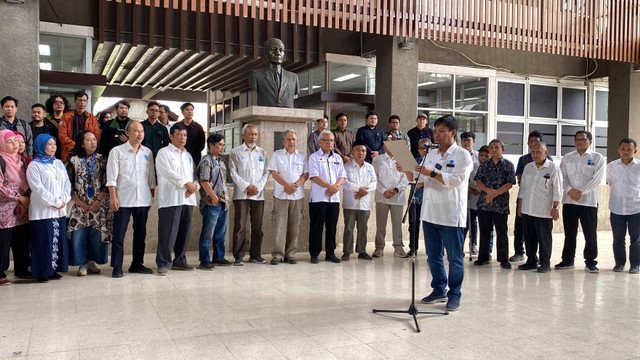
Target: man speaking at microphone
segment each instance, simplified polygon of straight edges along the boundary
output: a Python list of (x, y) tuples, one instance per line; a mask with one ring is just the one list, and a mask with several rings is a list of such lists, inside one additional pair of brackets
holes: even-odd
[[(422, 169), (417, 165), (416, 169), (425, 179), (423, 198), (423, 205), (421, 211), (428, 263), (432, 277), (431, 286), (433, 290), (431, 294), (422, 299), (422, 303), (429, 304), (447, 302), (446, 311), (457, 311), (460, 307), (461, 288), (464, 274), (464, 254), (463, 249), (467, 212), (467, 197), (469, 176), (473, 168), (473, 163), (469, 152), (456, 144), (457, 120), (452, 115), (446, 115), (436, 120), (434, 124), (434, 138), (440, 149), (429, 150)], [(444, 249), (447, 253), (449, 264), (449, 273), (447, 278), (443, 259)]]

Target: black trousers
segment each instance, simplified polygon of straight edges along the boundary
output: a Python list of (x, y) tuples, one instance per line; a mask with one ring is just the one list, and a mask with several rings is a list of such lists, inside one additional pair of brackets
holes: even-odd
[(6, 229), (0, 229), (0, 279), (6, 278), (6, 273), (5, 273), (9, 266), (10, 258), (9, 253), (10, 247), (12, 228)]
[[(158, 209), (158, 243), (156, 257), (156, 263), (158, 268), (165, 267), (169, 268), (172, 263), (178, 265), (187, 265), (186, 253), (191, 232), (193, 212), (196, 206), (183, 205), (163, 208)], [(176, 257), (172, 262), (172, 249)]]
[(536, 255), (538, 251), (538, 245), (540, 249), (540, 254), (539, 258), (541, 266), (550, 266), (550, 260), (552, 248), (552, 236), (553, 220), (549, 218), (540, 218), (527, 215), (523, 215), (524, 234), (527, 258), (526, 265), (536, 265)]
[[(31, 256), (31, 238), (28, 224), (24, 224), (8, 229), (10, 238), (10, 247), (13, 254), (14, 268), (14, 272), (15, 276), (25, 276), (29, 274), (29, 267), (31, 264), (30, 254)], [(2, 269), (3, 271), (7, 271), (9, 266), (9, 261), (8, 257), (6, 262), (3, 262)], [(10, 255), (7, 249), (7, 257)]]
[(492, 239), (492, 232), (495, 226), (497, 240), (496, 244), (497, 254), (497, 260), (499, 263), (508, 262), (508, 240), (508, 227), (507, 223), (508, 219), (508, 214), (503, 214), (492, 212), (478, 210), (477, 213), (480, 232), (480, 245), (478, 259), (480, 261), (488, 261), (491, 252), (491, 248), (490, 244)]
[(113, 226), (112, 255), (110, 265), (114, 268), (122, 269), (124, 253), (124, 239), (130, 218), (133, 217), (133, 245), (132, 254), (133, 256), (132, 265), (144, 264), (144, 260), (146, 232), (146, 225), (148, 217), (149, 207), (141, 207), (123, 208), (121, 207), (118, 211), (114, 212)]
[(597, 241), (597, 207), (593, 207), (570, 204), (564, 204), (562, 213), (565, 239), (562, 255), (563, 262), (570, 263), (574, 263), (578, 229), (578, 222), (580, 222), (585, 239), (584, 258), (587, 265), (591, 264), (596, 265), (597, 263), (596, 259), (598, 254)]
[(310, 227), (309, 232), (309, 252), (312, 257), (317, 257), (322, 250), (322, 240), (323, 230), (326, 230), (325, 241), (325, 252), (326, 256), (334, 255), (336, 246), (336, 231), (340, 208), (340, 203), (322, 202), (311, 202), (309, 205)]
[[(520, 255), (525, 255), (525, 242), (524, 231), (523, 218), (516, 214), (515, 218), (514, 229), (514, 250), (515, 254)], [(516, 204), (516, 208), (521, 200), (517, 198)]]

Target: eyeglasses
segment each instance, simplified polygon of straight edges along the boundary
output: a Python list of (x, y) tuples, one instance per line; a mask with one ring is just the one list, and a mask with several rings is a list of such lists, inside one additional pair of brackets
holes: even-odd
[(54, 104), (59, 105), (64, 105), (64, 101), (55, 101)]
[(336, 141), (333, 139), (320, 139), (320, 141), (329, 142), (329, 143), (333, 143)]

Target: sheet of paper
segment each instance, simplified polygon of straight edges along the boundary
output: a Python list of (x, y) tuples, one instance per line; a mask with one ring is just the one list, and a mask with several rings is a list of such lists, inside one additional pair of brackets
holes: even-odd
[(389, 140), (383, 142), (392, 154), (397, 163), (401, 166), (404, 171), (411, 171), (415, 170), (416, 162), (409, 148), (405, 142), (401, 140), (396, 140), (394, 141)]

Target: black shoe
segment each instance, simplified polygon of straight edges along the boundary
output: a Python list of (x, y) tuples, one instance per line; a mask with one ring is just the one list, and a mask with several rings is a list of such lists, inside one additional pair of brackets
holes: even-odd
[(540, 273), (546, 273), (550, 272), (551, 269), (549, 265), (541, 265), (541, 266), (537, 268), (537, 272)]
[(195, 270), (196, 267), (187, 263), (183, 264), (178, 264), (174, 263), (171, 265), (171, 269), (174, 270), (186, 271)]
[(51, 280), (59, 280), (63, 278), (64, 277), (60, 274), (56, 272), (48, 278)]
[(533, 270), (537, 269), (537, 264), (535, 263), (524, 263), (526, 264), (519, 265), (518, 268), (520, 270)]
[(506, 269), (512, 269), (512, 266), (509, 261), (503, 261), (500, 265), (501, 268)]
[(350, 257), (350, 254), (346, 253), (342, 255), (341, 260), (344, 261), (349, 261)]
[(319, 262), (319, 260), (317, 256), (312, 256), (310, 260), (311, 263), (314, 264), (318, 264)]
[(409, 250), (411, 251), (407, 252), (407, 257), (411, 257), (415, 255), (415, 252), (413, 250)]
[(114, 268), (112, 274), (112, 278), (120, 278), (124, 277), (124, 276), (123, 272), (121, 268)]
[(225, 258), (215, 261), (216, 266), (217, 265), (226, 266), (229, 266), (233, 264), (233, 263)]
[(372, 257), (366, 253), (361, 253), (359, 254), (358, 255), (358, 259), (368, 260), (372, 260)]
[(14, 277), (23, 278), (30, 278), (32, 277), (32, 273), (28, 270), (24, 272), (18, 272), (14, 273)]
[(35, 279), (39, 282), (37, 283), (49, 283), (49, 279), (45, 277), (40, 277), (38, 278)]
[(266, 260), (260, 256), (256, 256), (254, 257), (250, 257), (249, 261), (250, 263), (265, 264), (266, 262)]
[(339, 263), (342, 261), (339, 258), (332, 254), (332, 255), (327, 256), (325, 259), (325, 261), (329, 261), (335, 263)]
[(151, 269), (146, 267), (142, 264), (132, 264), (128, 270), (129, 273), (149, 274), (152, 274), (153, 272)]
[(296, 261), (295, 257), (288, 257), (290, 258), (285, 258), (285, 262), (287, 262), (289, 264), (295, 264), (297, 263), (297, 259)]
[(282, 261), (282, 259), (279, 259), (273, 258), (270, 262), (271, 265), (279, 265)]
[(198, 269), (205, 270), (209, 271), (214, 270), (214, 265), (211, 263), (207, 261), (208, 262), (201, 262), (199, 266), (198, 265)]
[(476, 266), (480, 266), (489, 265), (490, 263), (490, 261), (488, 260), (476, 260), (472, 263)]

